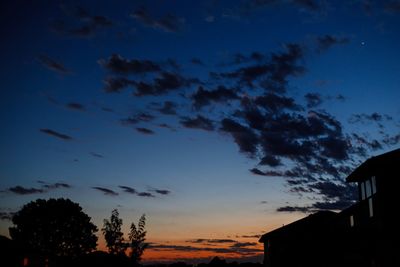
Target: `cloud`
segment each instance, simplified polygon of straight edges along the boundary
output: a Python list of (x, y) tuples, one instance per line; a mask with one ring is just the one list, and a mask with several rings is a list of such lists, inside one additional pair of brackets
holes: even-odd
[(255, 242), (237, 242), (234, 244), (230, 246), (233, 248), (242, 248), (244, 247), (255, 246), (259, 244)]
[(316, 38), (317, 47), (318, 51), (325, 51), (332, 47), (334, 45), (342, 44), (346, 44), (350, 42), (350, 39), (346, 37), (338, 37), (330, 35), (325, 35)]
[(200, 115), (196, 115), (198, 116), (194, 118), (183, 117), (180, 122), (183, 127), (194, 129), (201, 129), (207, 131), (213, 131), (214, 129), (214, 125), (212, 121), (211, 120)]
[(57, 132), (53, 130), (49, 129), (40, 129), (40, 132), (44, 133), (48, 135), (56, 137), (60, 139), (68, 141), (73, 140), (73, 138), (71, 136)]
[(250, 172), (256, 175), (264, 176), (267, 174), (257, 168), (253, 168), (249, 170), (251, 171)]
[(395, 14), (396, 13), (400, 13), (400, 2), (395, 0), (391, 0), (393, 1), (389, 1), (384, 4), (384, 9), (386, 12)]
[(71, 103), (67, 103), (66, 106), (68, 108), (73, 110), (84, 111), (85, 111), (85, 106), (79, 103), (73, 102), (69, 102)]
[(275, 211), (282, 212), (291, 212), (289, 213), (296, 212), (300, 212), (305, 213), (310, 212), (310, 208), (308, 207), (289, 206), (283, 206), (285, 207), (280, 207)]
[(236, 144), (239, 146), (240, 152), (245, 153), (251, 156), (256, 155), (257, 148), (259, 141), (257, 134), (250, 128), (242, 125), (238, 123), (231, 119), (226, 118), (221, 121), (221, 126), (220, 130), (228, 133), (232, 136)]
[(148, 135), (152, 135), (156, 133), (152, 130), (147, 128), (139, 127), (135, 129), (137, 130), (136, 131), (143, 134)]
[(100, 158), (104, 158), (104, 156), (100, 154), (94, 152), (90, 152), (90, 155), (94, 156), (92, 157)]
[(11, 221), (13, 217), (13, 216), (17, 213), (13, 212), (0, 211), (0, 220), (5, 221)]
[(168, 195), (172, 192), (171, 191), (164, 189), (153, 189), (155, 190), (151, 190), (153, 191), (157, 193), (157, 194), (164, 195)]
[(163, 105), (163, 106), (158, 109), (157, 110), (161, 113), (167, 115), (176, 115), (177, 113), (176, 109), (178, 106), (177, 104), (171, 101), (165, 101)]
[(271, 53), (270, 57), (266, 61), (239, 68), (239, 69), (229, 72), (214, 74), (218, 78), (236, 79), (240, 86), (246, 85), (253, 88), (257, 83), (267, 91), (279, 92), (281, 93), (286, 90), (287, 80), (290, 76), (299, 76), (305, 72), (305, 67), (299, 64), (300, 60), (304, 57), (304, 47), (297, 44), (286, 44), (284, 47), (284, 51), (277, 53)]
[(49, 183), (42, 181), (38, 181), (38, 183), (42, 184), (42, 187), (47, 190), (52, 189), (58, 189), (60, 188), (69, 189), (73, 187), (69, 184), (60, 182), (54, 183)]
[(108, 28), (114, 25), (112, 21), (108, 18), (104, 16), (100, 15), (92, 15), (84, 8), (79, 6), (72, 9), (68, 8), (66, 5), (62, 5), (62, 8), (66, 16), (62, 19), (55, 20), (51, 23), (50, 28), (57, 33), (62, 35), (69, 36), (73, 37), (86, 38), (94, 36), (97, 32), (103, 29)]
[(154, 195), (148, 192), (138, 192), (137, 195), (141, 197), (152, 197), (150, 198), (156, 197)]
[(292, 0), (293, 3), (303, 8), (306, 8), (307, 10), (315, 12), (315, 11), (319, 11), (321, 8), (318, 1), (314, 0)]
[(102, 187), (92, 187), (92, 189), (94, 189), (103, 193), (104, 195), (115, 196), (119, 195), (118, 193), (110, 189)]
[(193, 64), (203, 66), (205, 65), (201, 59), (197, 58), (193, 58), (189, 61)]
[(229, 101), (230, 100), (238, 99), (239, 98), (234, 89), (229, 89), (222, 85), (220, 85), (214, 90), (210, 91), (204, 90), (204, 89), (201, 85), (198, 89), (191, 97), (192, 101), (193, 99), (193, 104), (196, 109), (200, 109), (204, 106), (209, 105), (213, 102), (220, 103), (225, 103)]
[(188, 240), (185, 242), (192, 243), (209, 243), (213, 244), (220, 243), (234, 243), (238, 242), (236, 240), (228, 239), (195, 239), (193, 240)]
[(305, 98), (307, 103), (307, 107), (310, 108), (314, 108), (321, 105), (323, 101), (321, 95), (318, 93), (308, 93), (304, 96)]
[(24, 195), (40, 193), (44, 193), (46, 191), (44, 190), (39, 188), (35, 188), (31, 187), (32, 188), (28, 188), (21, 186), (14, 186), (16, 187), (11, 187), (7, 190), (9, 191), (16, 194), (20, 195)]
[(179, 89), (183, 87), (190, 86), (193, 81), (184, 77), (177, 73), (162, 71), (151, 83), (142, 81), (134, 83), (136, 90), (134, 94), (135, 96), (160, 95)]
[(124, 192), (132, 194), (137, 194), (137, 193), (136, 189), (132, 188), (133, 187), (123, 186), (119, 186), (119, 188), (123, 189)]
[(179, 18), (171, 14), (168, 14), (163, 17), (158, 19), (154, 18), (149, 14), (145, 8), (141, 8), (134, 11), (131, 15), (131, 17), (135, 19), (144, 25), (156, 29), (160, 29), (166, 32), (176, 33), (182, 30), (184, 25), (185, 25), (185, 21), (183, 18)]
[(257, 248), (241, 247), (196, 247), (192, 246), (172, 245), (154, 244), (150, 244), (148, 248), (157, 251), (166, 251), (164, 250), (192, 252), (201, 251), (206, 251), (216, 253), (233, 253), (245, 255), (250, 255), (257, 254), (263, 251), (263, 250)]
[(73, 187), (69, 184), (60, 182), (54, 183), (50, 183), (42, 181), (38, 181), (39, 184), (41, 184), (41, 188), (31, 187), (26, 187), (18, 185), (13, 187), (8, 188), (6, 191), (19, 195), (23, 195), (38, 194), (46, 193), (51, 190), (58, 189), (69, 189)]
[(106, 77), (103, 81), (104, 85), (105, 83), (104, 91), (107, 93), (119, 93), (127, 87), (136, 85), (136, 82), (132, 80), (128, 79), (124, 77)]
[(270, 155), (265, 155), (261, 160), (259, 163), (259, 165), (266, 165), (272, 167), (276, 167), (282, 165), (281, 160), (277, 157)]
[(63, 75), (70, 74), (71, 74), (71, 71), (66, 68), (63, 64), (51, 58), (46, 55), (41, 55), (37, 58), (39, 62), (41, 65), (52, 71), (56, 72)]
[(356, 123), (362, 123), (364, 124), (370, 122), (375, 122), (390, 121), (394, 119), (390, 116), (386, 114), (382, 114), (375, 112), (374, 112), (370, 114), (361, 113), (363, 114), (353, 114), (348, 121), (353, 124)]
[(117, 54), (113, 54), (107, 59), (102, 59), (98, 60), (98, 64), (110, 71), (117, 74), (125, 74), (123, 75), (132, 74), (140, 74), (161, 71), (161, 67), (156, 63), (152, 61), (148, 60), (126, 59), (121, 56)]

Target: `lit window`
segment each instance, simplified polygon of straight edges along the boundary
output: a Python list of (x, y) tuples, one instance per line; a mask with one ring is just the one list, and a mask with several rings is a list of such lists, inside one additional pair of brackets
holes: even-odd
[(365, 194), (364, 182), (362, 182), (360, 184), (361, 194), (361, 198), (363, 201), (366, 197)]
[(366, 190), (365, 188), (366, 196), (367, 198), (371, 197), (372, 193), (371, 186), (371, 182), (370, 180), (366, 180), (365, 182), (365, 186)]
[(372, 217), (373, 217), (373, 204), (372, 199), (371, 197), (368, 201), (369, 205), (369, 216)]
[(353, 227), (354, 225), (354, 217), (352, 214), (350, 217), (350, 226)]
[(375, 176), (372, 176), (371, 178), (372, 190), (372, 194), (375, 194), (377, 190), (376, 187), (376, 180)]

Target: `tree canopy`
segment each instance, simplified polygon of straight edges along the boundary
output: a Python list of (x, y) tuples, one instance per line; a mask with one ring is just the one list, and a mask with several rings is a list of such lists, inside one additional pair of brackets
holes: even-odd
[(103, 234), (106, 241), (106, 244), (110, 254), (121, 254), (125, 252), (126, 248), (125, 244), (124, 246), (124, 241), (123, 234), (121, 230), (122, 224), (122, 219), (119, 218), (119, 213), (117, 209), (113, 209), (110, 219), (111, 220), (104, 219), (104, 225), (102, 229)]
[(145, 230), (145, 223), (146, 219), (144, 213), (139, 220), (137, 228), (136, 225), (132, 222), (130, 229), (129, 238), (131, 251), (130, 256), (132, 261), (134, 265), (138, 265), (141, 259), (141, 257), (144, 251), (147, 247), (148, 245), (145, 241), (145, 237), (147, 232)]
[(10, 235), (14, 241), (18, 242), (21, 246), (25, 248), (47, 256), (65, 256), (73, 258), (92, 251), (96, 248), (97, 237), (95, 234), (97, 228), (90, 220), (91, 218), (83, 212), (79, 204), (75, 203), (68, 199), (59, 198), (46, 200), (42, 199), (38, 199), (23, 206), (22, 209), (15, 214), (12, 219), (14, 226), (9, 229)]

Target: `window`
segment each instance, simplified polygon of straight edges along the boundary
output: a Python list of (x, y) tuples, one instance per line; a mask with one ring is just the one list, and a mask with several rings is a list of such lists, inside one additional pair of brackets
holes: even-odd
[(372, 217), (373, 217), (373, 203), (372, 198), (370, 198), (368, 199), (369, 209), (369, 216)]
[(350, 217), (350, 227), (354, 227), (354, 217), (352, 214)]
[(362, 182), (360, 183), (361, 199), (364, 200), (366, 198), (365, 193), (365, 191), (364, 182)]
[(372, 195), (371, 181), (370, 180), (366, 180), (365, 182), (365, 186), (366, 190), (365, 188), (366, 197), (368, 198), (372, 196)]
[(372, 194), (375, 194), (377, 190), (376, 187), (376, 180), (375, 176), (372, 176), (371, 178), (372, 190)]

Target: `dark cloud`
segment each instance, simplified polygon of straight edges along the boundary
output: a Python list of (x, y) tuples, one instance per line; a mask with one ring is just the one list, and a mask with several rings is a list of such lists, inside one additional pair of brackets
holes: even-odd
[(325, 200), (332, 201), (339, 200), (343, 202), (353, 202), (358, 198), (357, 194), (357, 190), (355, 186), (354, 185), (344, 184), (335, 183), (330, 181), (326, 181), (324, 182), (318, 182), (314, 184), (309, 185), (309, 188), (313, 189), (316, 193), (323, 196)]
[(9, 191), (16, 194), (20, 195), (24, 195), (40, 193), (45, 193), (45, 190), (40, 188), (36, 188), (30, 187), (32, 188), (28, 188), (21, 186), (16, 186), (8, 189), (8, 191)]
[(390, 116), (386, 114), (380, 114), (376, 112), (369, 114), (354, 114), (350, 117), (349, 122), (350, 123), (362, 123), (375, 122), (390, 121), (394, 119)]
[(118, 193), (110, 189), (102, 187), (93, 187), (91, 188), (99, 191), (103, 193), (104, 195), (115, 196), (119, 195)]
[(238, 242), (236, 240), (228, 239), (196, 239), (192, 240), (189, 240), (185, 242), (192, 243), (223, 243), (234, 243)]
[(152, 130), (147, 128), (139, 127), (135, 129), (137, 130), (135, 131), (139, 131), (137, 132), (147, 135), (152, 135), (156, 133)]
[(161, 67), (156, 63), (152, 61), (148, 60), (126, 59), (121, 56), (117, 54), (113, 54), (107, 59), (100, 59), (98, 62), (101, 66), (110, 71), (117, 74), (125, 74), (123, 75), (132, 74), (140, 74), (152, 72), (157, 72), (161, 70)]
[(255, 246), (259, 243), (253, 242), (237, 242), (234, 244), (230, 246), (233, 248), (239, 248), (253, 246)]
[(330, 48), (334, 45), (342, 44), (346, 44), (350, 42), (350, 39), (346, 37), (338, 37), (330, 35), (324, 35), (326, 36), (321, 36), (316, 38), (317, 45), (317, 49), (320, 51), (324, 51), (329, 49)]
[(40, 129), (40, 132), (44, 133), (48, 135), (56, 137), (60, 139), (68, 141), (73, 140), (73, 138), (71, 136), (57, 132), (53, 130), (49, 129)]
[(132, 188), (133, 187), (123, 186), (119, 186), (119, 188), (123, 189), (124, 192), (132, 194), (137, 194), (137, 193), (136, 189)]
[(164, 189), (154, 189), (153, 191), (157, 193), (157, 194), (164, 195), (168, 195), (172, 192), (171, 191)]
[(251, 171), (250, 172), (256, 175), (265, 176), (266, 176), (266, 173), (265, 173), (257, 168), (253, 168), (249, 170)]
[(125, 126), (133, 125), (139, 123), (139, 122), (136, 118), (132, 117), (127, 117), (129, 118), (121, 119), (120, 121), (122, 125), (127, 125)]
[(163, 105), (163, 106), (158, 109), (157, 110), (161, 113), (167, 115), (175, 115), (177, 114), (176, 109), (178, 106), (177, 104), (171, 101), (165, 101)]
[(100, 158), (104, 158), (104, 156), (100, 154), (94, 152), (90, 152), (90, 155), (94, 156), (92, 157)]
[(41, 55), (38, 57), (38, 61), (45, 67), (50, 70), (64, 75), (69, 74), (72, 72), (66, 68), (63, 64), (51, 58), (46, 55)]
[(166, 32), (170, 32), (174, 33), (178, 32), (182, 30), (185, 23), (185, 21), (183, 18), (179, 18), (171, 14), (165, 15), (165, 16), (158, 19), (154, 18), (149, 14), (145, 8), (140, 8), (132, 13), (131, 16), (132, 17), (143, 24), (143, 25), (157, 29), (160, 29)]
[(184, 127), (189, 128), (196, 129), (200, 129), (208, 131), (213, 131), (214, 129), (214, 125), (212, 121), (211, 120), (200, 115), (196, 115), (198, 116), (195, 118), (193, 118), (183, 117), (180, 122)]
[[(301, 106), (295, 103), (295, 101), (292, 97), (281, 96), (274, 93), (266, 93), (265, 95), (259, 96), (255, 98), (254, 103), (260, 107), (261, 108), (273, 113), (280, 112), (284, 110), (290, 110), (297, 111), (301, 110)], [(247, 100), (249, 100), (248, 97)]]
[(400, 13), (400, 1), (392, 0), (388, 1), (384, 4), (384, 10), (389, 13)]
[(141, 197), (153, 197), (151, 198), (156, 197), (154, 195), (148, 192), (138, 192), (137, 195)]
[(238, 99), (239, 97), (236, 93), (234, 89), (229, 89), (224, 86), (220, 85), (214, 90), (210, 91), (204, 90), (204, 89), (201, 85), (198, 89), (191, 97), (192, 101), (193, 99), (193, 104), (196, 109), (200, 109), (204, 106), (211, 104), (212, 102), (219, 103), (225, 103), (229, 101), (230, 100)]
[(297, 63), (303, 58), (304, 52), (304, 48), (297, 44), (287, 44), (284, 51), (280, 53), (272, 53), (269, 60), (265, 62), (240, 68), (232, 72), (217, 74), (217, 77), (234, 79), (238, 80), (240, 84), (244, 84), (249, 86), (254, 87), (256, 81), (261, 81), (264, 85), (265, 89), (276, 91), (284, 91), (283, 87), (285, 87), (287, 83), (287, 78), (290, 76), (297, 76), (305, 72), (305, 68)]
[(136, 84), (136, 82), (132, 80), (128, 79), (124, 77), (106, 77), (103, 81), (104, 85), (105, 83), (104, 90), (104, 91), (108, 93), (118, 93), (120, 92), (129, 86), (135, 86)]
[(40, 181), (40, 183), (44, 184), (43, 185), (43, 188), (47, 189), (45, 190), (53, 189), (57, 189), (61, 188), (68, 189), (72, 188), (72, 186), (70, 184), (58, 182), (59, 183), (49, 183)]
[(103, 29), (113, 26), (113, 22), (108, 18), (104, 16), (100, 15), (91, 15), (89, 11), (80, 6), (72, 8), (70, 8), (63, 4), (62, 8), (66, 16), (62, 19), (58, 19), (52, 22), (50, 26), (52, 30), (62, 35), (74, 37), (86, 38), (94, 36), (97, 32)]
[(259, 165), (266, 165), (272, 167), (276, 167), (282, 165), (281, 160), (277, 157), (269, 155), (265, 155), (261, 160), (259, 163)]
[(69, 102), (71, 103), (67, 103), (66, 106), (68, 108), (73, 110), (84, 111), (85, 111), (85, 106), (79, 103), (73, 102)]
[[(355, 133), (352, 134), (353, 139), (357, 144), (358, 146), (362, 146), (372, 150), (376, 150), (381, 149), (383, 148), (382, 143), (375, 139), (370, 141), (366, 138), (362, 136)], [(382, 140), (383, 142), (385, 141), (383, 140)]]
[(242, 125), (238, 123), (231, 119), (226, 118), (221, 121), (221, 126), (220, 130), (228, 133), (232, 136), (235, 142), (239, 147), (240, 151), (249, 155), (252, 156), (256, 154), (259, 141), (257, 134), (250, 128)]
[(322, 104), (323, 100), (320, 94), (318, 93), (308, 93), (304, 96), (305, 98), (307, 103), (307, 107), (310, 108), (314, 108)]
[(292, 0), (293, 3), (303, 8), (306, 8), (307, 10), (315, 12), (315, 11), (319, 11), (321, 8), (319, 1), (313, 0)]
[(136, 91), (134, 92), (135, 96), (157, 95), (161, 95), (187, 86), (190, 86), (193, 81), (184, 77), (177, 73), (168, 72), (164, 71), (159, 74), (153, 81), (152, 83), (142, 81), (135, 84)]
[(305, 213), (310, 212), (310, 208), (308, 207), (289, 206), (283, 206), (285, 207), (280, 207), (275, 211), (282, 212), (300, 212)]
[(192, 58), (190, 62), (193, 64), (197, 65), (204, 66), (204, 64), (201, 59), (197, 58)]

